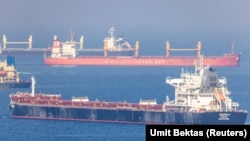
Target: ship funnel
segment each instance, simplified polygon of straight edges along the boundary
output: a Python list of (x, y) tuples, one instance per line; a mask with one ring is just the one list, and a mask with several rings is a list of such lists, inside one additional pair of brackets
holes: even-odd
[(57, 37), (58, 36), (54, 35), (53, 46), (53, 48), (60, 48), (60, 42)]
[(7, 66), (15, 66), (15, 57), (13, 56), (7, 56), (6, 63), (7, 61)]
[(57, 40), (57, 36), (55, 34), (54, 36), (54, 40)]
[(34, 97), (35, 95), (35, 86), (36, 82), (34, 76), (31, 77), (32, 89), (31, 96)]

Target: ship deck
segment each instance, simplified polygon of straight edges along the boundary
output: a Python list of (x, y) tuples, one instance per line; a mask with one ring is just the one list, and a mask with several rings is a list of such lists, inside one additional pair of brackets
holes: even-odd
[(11, 98), (14, 103), (16, 103), (24, 105), (28, 105), (32, 104), (38, 106), (46, 106), (61, 107), (65, 107), (84, 108), (88, 108), (107, 109), (121, 109), (140, 110), (147, 110), (162, 111), (162, 105), (160, 104), (143, 104), (135, 103), (119, 102), (115, 102), (95, 101), (80, 101), (66, 100), (62, 100), (60, 96), (58, 95), (52, 95), (48, 96), (43, 94), (36, 94), (33, 98), (30, 94), (26, 93), (21, 93), (23, 94), (15, 95), (11, 95)]
[[(29, 93), (27, 92), (23, 92), (25, 93), (10, 94), (11, 104), (26, 105), (40, 106), (49, 107), (54, 107), (75, 108), (97, 109), (98, 109), (127, 110), (151, 111), (158, 112), (166, 111), (181, 112), (185, 112), (189, 111), (191, 107), (187, 105), (165, 104), (160, 104), (148, 102), (133, 103), (129, 103), (125, 101), (123, 102), (110, 102), (95, 100), (97, 101), (88, 101), (90, 100), (84, 98), (68, 100), (63, 100), (61, 96), (61, 95), (50, 94), (46, 94), (38, 93), (33, 96)], [(204, 109), (200, 109), (192, 112), (203, 112), (206, 110)], [(231, 111), (240, 111), (236, 109)]]

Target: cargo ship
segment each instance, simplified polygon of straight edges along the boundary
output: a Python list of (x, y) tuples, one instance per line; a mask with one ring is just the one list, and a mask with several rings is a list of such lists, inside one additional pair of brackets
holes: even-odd
[(31, 84), (31, 80), (25, 80), (20, 78), (15, 66), (15, 58), (12, 56), (7, 56), (7, 58), (3, 61), (0, 62), (0, 88), (30, 88)]
[(174, 87), (175, 91), (175, 96), (173, 100), (171, 100), (168, 95), (161, 105), (155, 99), (151, 100), (144, 100), (140, 99), (138, 103), (126, 102), (109, 102), (97, 100), (90, 101), (87, 96), (77, 97), (72, 96), (72, 99), (63, 99), (61, 94), (52, 94), (36, 93), (35, 88), (35, 78), (32, 76), (32, 88), (31, 92), (22, 92), (14, 93), (9, 95), (10, 99), (9, 109), (12, 110), (12, 118), (38, 119), (82, 121), (93, 122), (109, 122), (118, 123), (141, 124), (161, 124), (200, 125), (202, 124), (219, 125), (245, 124), (247, 116), (247, 111), (239, 108), (239, 102), (234, 102), (230, 96), (230, 92), (227, 87), (227, 80), (224, 76), (219, 78), (217, 73), (213, 67), (197, 65), (193, 72), (182, 71), (180, 77), (181, 78), (174, 78), (166, 77), (166, 83)]
[[(30, 35), (28, 41), (8, 41), (6, 35), (3, 35), (3, 39), (2, 46), (0, 48), (0, 54), (3, 55), (43, 55), (44, 53), (49, 51), (49, 48), (36, 48), (32, 47), (33, 39), (32, 40), (32, 35)], [(10, 46), (7, 45), (12, 45), (12, 47)], [(13, 46), (14, 44), (14, 48)], [(23, 47), (24, 46), (26, 47)]]
[[(196, 48), (183, 49), (177, 48), (170, 48), (170, 44), (168, 40), (166, 43), (166, 56), (139, 56), (139, 41), (136, 41), (134, 48), (128, 42), (123, 40), (121, 36), (117, 38), (114, 35), (114, 28), (109, 29), (109, 36), (104, 39), (104, 44), (103, 49), (84, 49), (82, 43), (80, 48), (77, 52), (76, 47), (78, 45), (73, 42), (66, 42), (62, 43), (58, 40), (57, 36), (54, 37), (53, 44), (51, 48), (50, 54), (45, 53), (44, 58), (44, 64), (51, 65), (87, 65), (110, 66), (192, 66), (200, 60), (201, 55), (201, 42), (199, 41)], [(234, 53), (234, 46), (232, 46), (232, 52), (219, 56), (204, 56), (204, 64), (212, 66), (238, 66), (240, 62), (241, 53)], [(169, 51), (197, 51), (197, 56), (171, 56)], [(89, 55), (91, 51), (93, 55)]]

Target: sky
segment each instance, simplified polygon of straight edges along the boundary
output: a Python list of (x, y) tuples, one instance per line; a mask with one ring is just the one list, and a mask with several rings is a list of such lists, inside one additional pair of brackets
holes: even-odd
[[(71, 28), (79, 37), (83, 33), (87, 44), (97, 46), (101, 44), (100, 40), (107, 36), (110, 27), (115, 27), (117, 34), (121, 33), (133, 42), (136, 40), (153, 39), (157, 42), (161, 42), (164, 44), (166, 39), (184, 42), (188, 39), (196, 41), (201, 40), (217, 40), (222, 36), (227, 38), (229, 43), (239, 37), (246, 42), (249, 40), (250, 26), (250, 0), (244, 0), (183, 0), (21, 0), (1, 0), (0, 17), (1, 17), (0, 28), (0, 34), (7, 34), (8, 39), (13, 39), (22, 38), (26, 40), (30, 34), (34, 35), (34, 40), (47, 40), (52, 39), (54, 34), (58, 34), (63, 39), (67, 39)], [(95, 45), (95, 42), (100, 42), (99, 44)]]

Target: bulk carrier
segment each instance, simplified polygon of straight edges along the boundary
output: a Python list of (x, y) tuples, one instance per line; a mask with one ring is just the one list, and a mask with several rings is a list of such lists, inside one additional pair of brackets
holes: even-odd
[[(32, 35), (29, 36), (28, 41), (8, 41), (6, 35), (3, 35), (3, 39), (2, 46), (0, 46), (0, 54), (3, 55), (43, 55), (44, 53), (50, 51), (46, 48), (33, 48), (32, 46), (33, 42), (33, 38)], [(15, 46), (16, 47), (7, 46), (9, 45)], [(24, 47), (19, 47), (21, 46), (26, 46)]]
[[(135, 47), (131, 47), (131, 45), (126, 41), (124, 41), (122, 36), (116, 38), (114, 35), (114, 28), (109, 29), (109, 36), (104, 39), (104, 45), (103, 49), (83, 49), (83, 37), (80, 38), (80, 42), (73, 41), (73, 38), (69, 41), (61, 43), (57, 38), (57, 36), (54, 37), (53, 44), (50, 50), (50, 54), (45, 53), (44, 58), (44, 63), (48, 65), (89, 65), (112, 66), (192, 66), (200, 60), (201, 54), (201, 42), (199, 41), (196, 48), (183, 49), (177, 48), (170, 48), (170, 44), (168, 40), (166, 43), (166, 56), (139, 56), (139, 41), (136, 40)], [(241, 57), (239, 53), (234, 53), (234, 48), (232, 45), (232, 52), (230, 53), (219, 56), (204, 56), (204, 64), (212, 66), (238, 66), (240, 62), (240, 57)], [(171, 56), (169, 51), (197, 51), (197, 56)], [(81, 48), (78, 51), (77, 48)], [(80, 47), (76, 46), (80, 45)]]
[(125, 123), (138, 124), (182, 124), (186, 125), (201, 124), (231, 124), (245, 124), (248, 112), (239, 108), (239, 103), (233, 101), (230, 96), (230, 92), (227, 88), (227, 81), (225, 77), (219, 78), (217, 72), (209, 66), (197, 65), (194, 72), (181, 71), (180, 78), (173, 78), (167, 77), (165, 82), (175, 88), (175, 98), (171, 101), (167, 95), (165, 103), (158, 104), (156, 100), (141, 100), (137, 103), (121, 102), (90, 101), (87, 96), (79, 97), (74, 97), (70, 100), (64, 100), (61, 95), (55, 94), (51, 94), (35, 93), (35, 80), (32, 76), (32, 89), (31, 93), (25, 92), (19, 92), (15, 94), (10, 94), (10, 103), (9, 107), (12, 111), (13, 118), (41, 119), (58, 120), (71, 120), (80, 121), (103, 122)]

